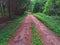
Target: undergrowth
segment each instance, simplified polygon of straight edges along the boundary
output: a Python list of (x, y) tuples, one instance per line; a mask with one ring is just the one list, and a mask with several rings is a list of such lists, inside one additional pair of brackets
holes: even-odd
[(31, 42), (32, 45), (43, 45), (43, 44), (37, 31), (34, 24), (32, 24), (32, 27), (31, 25), (33, 36)]

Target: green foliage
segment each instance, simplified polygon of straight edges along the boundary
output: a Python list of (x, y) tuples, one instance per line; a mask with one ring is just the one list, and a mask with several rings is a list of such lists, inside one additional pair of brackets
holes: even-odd
[(52, 0), (47, 0), (46, 4), (45, 5), (44, 11), (42, 12), (45, 12), (49, 9), (52, 2)]
[[(42, 12), (48, 15), (60, 15), (60, 0), (33, 0), (32, 2), (34, 3), (33, 7), (32, 12), (36, 12), (34, 13), (38, 12)], [(31, 7), (32, 7), (32, 6), (31, 5)]]
[(35, 5), (33, 11), (35, 13), (40, 11), (40, 7), (39, 3), (35, 3)]
[(33, 36), (31, 41), (31, 45), (43, 45), (43, 44), (37, 31), (36, 30), (35, 26), (34, 25), (34, 24), (31, 25)]
[(40, 13), (35, 13), (34, 15), (41, 21), (49, 28), (52, 30), (50, 31), (53, 31), (56, 35), (60, 37), (60, 17), (58, 16), (50, 16)]
[(36, 3), (34, 5), (33, 12), (43, 12), (45, 2), (47, 1), (45, 0), (36, 0)]
[(45, 3), (45, 8), (43, 12), (44, 13), (48, 14), (49, 15), (60, 15), (60, 5), (59, 7), (60, 3), (60, 0), (47, 0), (46, 5)]
[(60, 0), (57, 0), (56, 3), (57, 6), (60, 6)]

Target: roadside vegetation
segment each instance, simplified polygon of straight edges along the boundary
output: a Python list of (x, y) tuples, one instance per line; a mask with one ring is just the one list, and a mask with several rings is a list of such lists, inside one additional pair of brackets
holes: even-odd
[(32, 24), (31, 26), (33, 35), (31, 42), (31, 45), (43, 45), (43, 44), (39, 35), (33, 23)]
[[(32, 11), (33, 15), (43, 23), (49, 28), (52, 30), (50, 31), (53, 31), (56, 35), (60, 37), (60, 8), (59, 3), (60, 5), (60, 0), (33, 0), (32, 3), (32, 5), (34, 5)], [(33, 3), (34, 3), (35, 4), (33, 4)]]
[(56, 35), (60, 37), (60, 17), (58, 16), (49, 16), (45, 14), (41, 13), (34, 13), (33, 15), (38, 19), (44, 23), (47, 27), (51, 29), (51, 31), (53, 31)]

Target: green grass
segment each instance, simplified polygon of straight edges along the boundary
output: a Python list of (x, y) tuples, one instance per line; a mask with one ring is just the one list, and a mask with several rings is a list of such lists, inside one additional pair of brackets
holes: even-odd
[(7, 43), (6, 40), (7, 42), (10, 38), (10, 37), (14, 35), (14, 33), (18, 28), (22, 22), (22, 21), (25, 17), (27, 15), (23, 16), (19, 16), (21, 17), (15, 19), (11, 21), (11, 23), (2, 29), (0, 31), (0, 45), (7, 45)]
[(49, 16), (42, 13), (35, 13), (34, 16), (35, 14), (36, 18), (43, 22), (46, 26), (52, 30), (56, 35), (60, 37), (60, 17), (58, 16)]
[(43, 44), (40, 38), (38, 33), (35, 28), (34, 24), (32, 24), (32, 27), (31, 25), (33, 36), (31, 41), (31, 45), (43, 45)]

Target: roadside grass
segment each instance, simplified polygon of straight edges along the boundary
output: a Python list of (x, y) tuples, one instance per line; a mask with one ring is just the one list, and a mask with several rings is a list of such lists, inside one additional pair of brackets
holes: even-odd
[(43, 44), (37, 31), (35, 28), (34, 24), (31, 25), (33, 36), (31, 41), (31, 45), (43, 45)]
[(41, 21), (49, 28), (59, 37), (60, 37), (60, 17), (58, 16), (49, 16), (45, 14), (41, 13), (34, 13), (33, 15), (38, 19)]
[(24, 19), (26, 15), (22, 15), (24, 16), (20, 16), (20, 17), (15, 19), (11, 21), (11, 23), (2, 29), (0, 31), (0, 45), (7, 45), (7, 41), (9, 40), (11, 36), (13, 36), (15, 31), (18, 29), (21, 24), (23, 19)]

